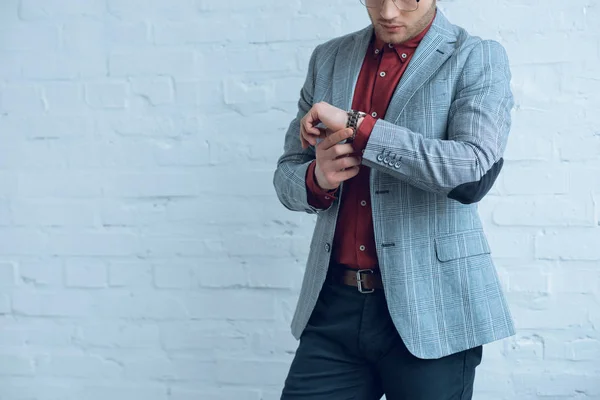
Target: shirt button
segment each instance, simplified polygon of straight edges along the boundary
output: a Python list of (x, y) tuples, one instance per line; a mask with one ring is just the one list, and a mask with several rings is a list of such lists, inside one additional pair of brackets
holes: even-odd
[(371, 114), (373, 118), (376, 118), (378, 114), (376, 113), (378, 112), (374, 112)]
[(389, 45), (388, 43), (389, 48), (394, 48), (394, 46), (391, 42)]
[(367, 202), (363, 200), (364, 201), (361, 201), (360, 205), (364, 207), (365, 205), (366, 207)]
[(361, 150), (361, 153), (364, 154), (365, 150), (363, 150), (365, 149)]
[(375, 52), (376, 55), (380, 53), (380, 50), (378, 49), (376, 49)]
[(327, 200), (330, 200), (330, 197), (329, 196), (325, 196), (326, 201)]
[(366, 246), (362, 245), (359, 247), (360, 251), (365, 251), (365, 247)]
[(385, 77), (386, 76), (386, 72), (383, 72), (383, 70), (380, 74), (381, 77)]
[(407, 57), (407, 54), (405, 53), (404, 53), (400, 56), (404, 59), (408, 58)]

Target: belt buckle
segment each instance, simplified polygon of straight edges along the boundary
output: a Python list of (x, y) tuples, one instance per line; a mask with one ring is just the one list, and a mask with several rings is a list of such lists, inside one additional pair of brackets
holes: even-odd
[(360, 293), (367, 294), (372, 293), (376, 290), (375, 289), (365, 290), (362, 285), (363, 284), (362, 277), (362, 273), (367, 273), (374, 274), (374, 270), (370, 269), (366, 269), (364, 270), (358, 270), (356, 273), (356, 277), (358, 290)]

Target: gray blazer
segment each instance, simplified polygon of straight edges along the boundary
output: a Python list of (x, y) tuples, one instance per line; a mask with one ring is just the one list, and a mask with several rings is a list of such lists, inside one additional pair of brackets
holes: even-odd
[[(419, 358), (434, 359), (514, 335), (515, 328), (499, 279), (477, 209), (477, 202), (487, 194), (501, 169), (511, 123), (510, 113), (514, 103), (510, 87), (511, 73), (506, 52), (499, 43), (471, 36), (463, 29), (450, 23), (439, 10), (434, 23), (416, 51), (394, 94), (384, 119), (377, 121), (363, 155), (363, 164), (370, 167), (370, 191), (376, 248), (391, 318), (410, 352)], [(279, 158), (273, 182), (279, 200), (288, 210), (318, 214), (300, 295), (292, 323), (292, 334), (299, 339), (309, 319), (326, 277), (340, 200), (324, 211), (308, 205), (305, 178), (308, 165), (316, 158), (314, 148), (302, 149), (299, 137), (299, 122), (314, 103), (324, 101), (345, 110), (350, 109), (356, 82), (374, 29), (370, 27), (317, 46), (311, 57), (307, 77), (300, 94), (299, 109), (286, 134), (283, 155)], [(343, 199), (343, 185), (339, 199)]]

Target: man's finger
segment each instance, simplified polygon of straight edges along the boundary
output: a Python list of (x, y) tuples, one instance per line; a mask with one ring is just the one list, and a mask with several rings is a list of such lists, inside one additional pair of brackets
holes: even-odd
[(353, 132), (352, 128), (346, 128), (348, 129), (343, 129), (333, 133), (323, 140), (321, 145), (324, 150), (327, 150), (333, 146), (346, 139), (351, 137)]
[(360, 170), (360, 166), (355, 166), (344, 170), (337, 173), (337, 178), (341, 181), (345, 181), (354, 177), (358, 174)]
[(313, 135), (319, 135), (319, 130), (315, 126), (320, 122), (317, 114), (313, 107), (305, 116), (302, 120), (302, 123), (305, 130), (308, 134)]
[(302, 148), (305, 149), (309, 147), (310, 143), (305, 139), (304, 135), (304, 131), (301, 125), (300, 130), (300, 134), (299, 134), (301, 142)]

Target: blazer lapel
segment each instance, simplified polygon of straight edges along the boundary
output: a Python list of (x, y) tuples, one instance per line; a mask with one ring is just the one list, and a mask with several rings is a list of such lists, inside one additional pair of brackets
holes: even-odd
[(396, 123), (404, 109), (417, 90), (421, 88), (453, 53), (456, 39), (451, 30), (447, 29), (450, 24), (438, 9), (434, 23), (419, 45), (400, 81), (394, 93), (387, 111), (385, 119), (391, 122)]
[(343, 110), (349, 110), (351, 107), (355, 89), (358, 78), (373, 32), (372, 25), (354, 34), (348, 50), (340, 49), (336, 57), (333, 76), (332, 89), (332, 105)]

